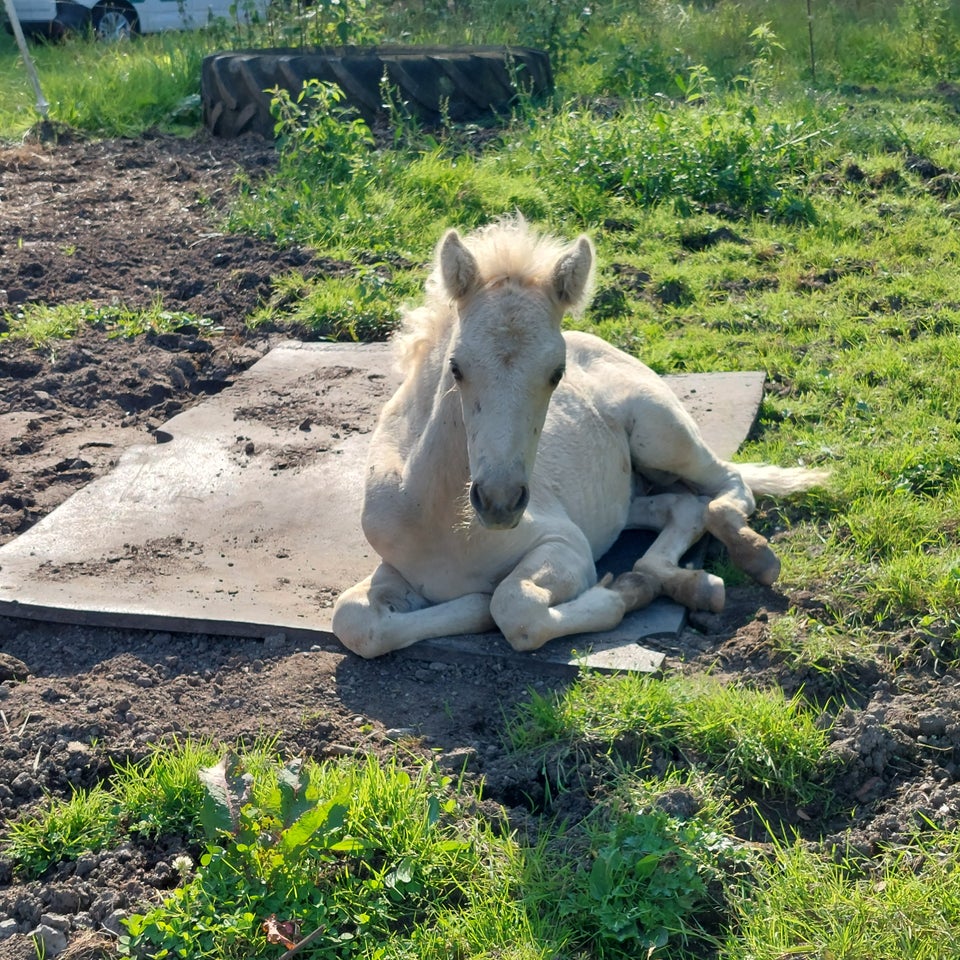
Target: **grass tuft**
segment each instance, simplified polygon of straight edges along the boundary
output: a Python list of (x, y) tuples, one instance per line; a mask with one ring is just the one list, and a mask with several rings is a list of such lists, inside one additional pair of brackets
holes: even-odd
[(610, 678), (588, 673), (560, 695), (547, 697), (534, 691), (509, 725), (508, 735), (515, 749), (528, 750), (555, 742), (587, 739), (611, 745), (624, 736), (639, 740), (643, 749), (654, 749), (668, 758), (683, 758), (722, 773), (741, 787), (794, 798), (803, 804), (818, 796), (829, 773), (826, 734), (799, 696), (788, 699), (779, 689), (757, 690), (722, 683), (712, 677), (692, 678), (672, 676), (662, 680), (633, 675)]

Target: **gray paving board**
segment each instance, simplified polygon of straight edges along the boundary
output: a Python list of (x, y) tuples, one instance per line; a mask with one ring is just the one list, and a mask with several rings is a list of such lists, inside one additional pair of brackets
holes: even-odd
[[(378, 561), (358, 526), (368, 439), (380, 407), (399, 382), (387, 346), (284, 343), (275, 348), (223, 392), (170, 419), (156, 435), (159, 442), (127, 447), (111, 472), (86, 486), (27, 532), (0, 549), (0, 614), (60, 622), (245, 636), (285, 635), (329, 643), (331, 607), (340, 591), (370, 573)], [(677, 634), (684, 622), (684, 609), (663, 599), (628, 617), (616, 631), (555, 641), (536, 654), (516, 655), (498, 633), (425, 642), (409, 649), (408, 656), (453, 660), (492, 655), (516, 658), (544, 670), (586, 663), (598, 669), (656, 671), (664, 657), (638, 642)], [(732, 454), (750, 431), (762, 396), (762, 373), (723, 373), (666, 378), (699, 422), (708, 442), (724, 457)], [(611, 552), (613, 573), (627, 568), (648, 542), (626, 533)], [(598, 565), (601, 573), (610, 567), (605, 557)]]

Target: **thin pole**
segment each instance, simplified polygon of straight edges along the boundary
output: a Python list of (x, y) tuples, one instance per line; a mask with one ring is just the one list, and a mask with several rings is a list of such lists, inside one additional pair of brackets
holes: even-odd
[(816, 83), (816, 73), (814, 43), (813, 21), (812, 10), (812, 0), (806, 0), (809, 42), (810, 56), (811, 76), (812, 82)]
[(48, 120), (49, 103), (44, 97), (36, 70), (26, 42), (18, 16), (13, 4), (13, 0), (4, 0), (7, 13), (18, 46), (22, 55), (27, 72), (36, 94), (36, 105), (44, 120)]

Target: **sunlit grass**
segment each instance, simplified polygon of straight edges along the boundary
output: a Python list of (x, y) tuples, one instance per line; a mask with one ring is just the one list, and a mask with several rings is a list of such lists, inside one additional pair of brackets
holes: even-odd
[(895, 957), (907, 960), (938, 960), (951, 953), (960, 933), (960, 886), (957, 882), (956, 869), (960, 840), (956, 834), (934, 834), (906, 849), (886, 853), (877, 864), (851, 860), (832, 861), (796, 843), (780, 845), (738, 907), (739, 923), (727, 940), (720, 955), (725, 960), (752, 960), (757, 957), (818, 956), (849, 960), (872, 960), (879, 957)]
[(557, 697), (545, 697), (535, 693), (511, 723), (508, 736), (517, 749), (528, 749), (553, 742), (598, 741), (612, 744), (625, 735), (639, 739), (645, 750), (655, 749), (669, 756), (678, 755), (726, 775), (733, 783), (808, 799), (818, 794), (818, 784), (829, 775), (826, 734), (799, 697), (788, 700), (779, 689), (759, 690), (722, 683), (710, 677), (671, 676), (661, 680), (632, 674), (611, 679), (596, 675), (586, 675)]
[(202, 791), (196, 772), (199, 766), (214, 762), (217, 753), (210, 744), (188, 740), (154, 752), (143, 762), (118, 765), (110, 782), (87, 790), (77, 790), (66, 800), (50, 797), (39, 811), (14, 820), (5, 832), (4, 851), (20, 874), (30, 877), (40, 876), (53, 865), (74, 860), (81, 855), (109, 848), (131, 833), (155, 836), (164, 833), (191, 832), (197, 828)]
[(58, 341), (68, 340), (84, 327), (90, 325), (106, 330), (110, 336), (133, 337), (147, 332), (162, 333), (188, 328), (201, 330), (208, 334), (216, 334), (220, 329), (212, 320), (184, 312), (167, 310), (158, 298), (146, 309), (129, 308), (117, 305), (101, 306), (87, 302), (54, 304), (26, 303), (15, 311), (0, 311), (0, 350), (4, 339), (27, 341), (37, 347), (50, 347)]
[[(134, 43), (104, 44), (79, 36), (61, 44), (33, 44), (29, 47), (49, 110), (50, 121), (101, 136), (134, 136), (151, 127), (185, 131), (194, 129), (200, 121), (199, 80), (201, 58), (217, 43), (215, 33), (186, 33), (143, 37)], [(0, 139), (23, 136), (41, 117), (23, 62), (11, 39), (2, 33), (0, 43)]]

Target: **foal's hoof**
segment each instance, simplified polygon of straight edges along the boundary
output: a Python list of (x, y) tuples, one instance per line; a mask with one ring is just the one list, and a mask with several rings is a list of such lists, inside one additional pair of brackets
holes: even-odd
[(607, 588), (619, 593), (624, 602), (627, 613), (647, 606), (658, 596), (662, 593), (662, 585), (657, 579), (648, 573), (634, 571), (621, 574)]
[(736, 564), (762, 586), (770, 586), (777, 580), (781, 569), (781, 564), (779, 559), (765, 542), (761, 551), (754, 552), (741, 563), (737, 563), (737, 557), (732, 558)]
[(725, 585), (721, 578), (703, 571), (699, 571), (696, 576), (692, 577), (684, 586), (683, 595), (675, 598), (690, 610), (707, 611), (714, 613), (721, 613), (725, 605)]
[(737, 543), (728, 546), (733, 563), (763, 586), (769, 586), (778, 578), (781, 567), (780, 561), (763, 536), (746, 527), (739, 531)]

